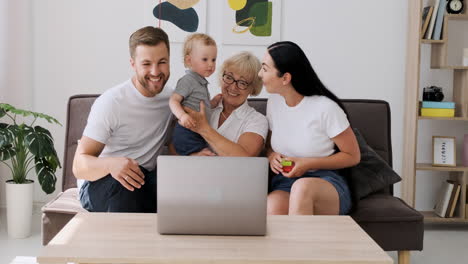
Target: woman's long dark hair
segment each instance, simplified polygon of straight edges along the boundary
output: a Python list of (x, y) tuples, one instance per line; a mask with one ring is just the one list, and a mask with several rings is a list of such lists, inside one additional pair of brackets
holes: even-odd
[(326, 88), (313, 69), (307, 57), (301, 48), (295, 43), (288, 41), (281, 41), (273, 44), (268, 47), (268, 51), (275, 64), (275, 66), (279, 71), (278, 76), (281, 77), (286, 73), (290, 73), (292, 77), (291, 80), (292, 85), (298, 93), (304, 96), (309, 96), (318, 95), (327, 97), (339, 105), (347, 115), (347, 112), (344, 106), (336, 95)]

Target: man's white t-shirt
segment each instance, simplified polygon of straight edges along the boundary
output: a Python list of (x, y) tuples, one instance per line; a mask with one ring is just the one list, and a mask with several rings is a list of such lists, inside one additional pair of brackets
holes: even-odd
[(350, 125), (345, 113), (336, 103), (327, 97), (323, 96), (305, 96), (300, 103), (295, 106), (291, 107), (286, 104), (285, 99), (280, 95), (274, 94), (269, 97), (267, 104), (267, 116), (272, 133), (271, 140), (271, 144), (273, 151), (289, 157), (324, 157), (329, 156), (334, 153), (334, 143), (331, 139), (343, 132)]
[(150, 171), (155, 169), (157, 157), (159, 155), (166, 140), (168, 130), (172, 117), (169, 105), (169, 98), (173, 90), (165, 86), (162, 92), (153, 97), (145, 97), (139, 92), (130, 79), (127, 81), (108, 90), (96, 99), (91, 109), (83, 135), (106, 145), (99, 157), (124, 157), (131, 158), (137, 161), (141, 166)]
[(223, 110), (223, 106), (222, 101), (212, 110), (210, 121), (210, 126), (214, 128), (219, 133), (226, 138), (233, 142), (237, 143), (240, 136), (246, 132), (250, 132), (255, 133), (263, 137), (264, 141), (266, 139), (268, 132), (268, 122), (265, 116), (255, 110), (253, 107), (249, 106), (247, 100), (240, 106), (232, 112), (230, 116), (224, 122), (220, 127), (218, 127), (220, 114)]

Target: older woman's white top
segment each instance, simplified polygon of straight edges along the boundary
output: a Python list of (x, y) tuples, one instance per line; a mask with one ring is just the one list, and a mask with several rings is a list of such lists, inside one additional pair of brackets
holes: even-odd
[(266, 138), (268, 133), (268, 122), (265, 116), (255, 110), (253, 107), (249, 106), (247, 100), (246, 102), (233, 111), (220, 127), (218, 127), (219, 122), (219, 118), (223, 109), (223, 105), (221, 101), (218, 106), (213, 109), (210, 120), (210, 126), (217, 130), (217, 132), (226, 138), (233, 142), (237, 143), (240, 136), (246, 132), (250, 132), (255, 133), (263, 137), (264, 142)]
[(267, 105), (267, 116), (272, 133), (271, 138), (271, 144), (273, 151), (292, 157), (325, 157), (334, 153), (334, 143), (332, 139), (347, 129), (350, 125), (346, 115), (339, 105), (327, 97), (323, 96), (305, 96), (300, 103), (292, 107), (288, 106), (282, 96), (274, 94), (269, 97)]

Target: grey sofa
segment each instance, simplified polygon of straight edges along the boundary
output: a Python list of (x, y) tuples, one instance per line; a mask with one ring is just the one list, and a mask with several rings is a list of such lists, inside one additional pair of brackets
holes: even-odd
[[(409, 251), (423, 249), (423, 216), (400, 199), (393, 196), (393, 185), (389, 187), (366, 197), (354, 206), (351, 216), (385, 251), (399, 251), (400, 262), (409, 261)], [(54, 199), (45, 205), (42, 209), (42, 242), (45, 246), (77, 212), (87, 212), (81, 206), (77, 198), (78, 192), (76, 185), (76, 180), (72, 172), (72, 164), (78, 140), (82, 135), (91, 106), (98, 95), (78, 95), (70, 98), (68, 104), (63, 173), (62, 192)], [(387, 102), (378, 100), (342, 100), (347, 109), (352, 126), (359, 129), (369, 145), (385, 160), (392, 166), (392, 154), (390, 124), (390, 109)], [(266, 112), (266, 99), (249, 99), (249, 104), (262, 113)]]

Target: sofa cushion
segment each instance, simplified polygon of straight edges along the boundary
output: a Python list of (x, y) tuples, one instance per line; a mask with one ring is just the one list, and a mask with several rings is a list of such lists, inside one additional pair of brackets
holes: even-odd
[(380, 191), (397, 182), (401, 181), (401, 177), (389, 166), (387, 162), (380, 157), (367, 143), (361, 134), (358, 129), (354, 128), (354, 132), (356, 136), (360, 148), (361, 156), (361, 160), (359, 164), (349, 169), (349, 183), (354, 201), (358, 201), (370, 194)]
[(42, 212), (45, 213), (51, 212), (60, 213), (71, 214), (75, 214), (79, 212), (88, 212), (83, 208), (82, 208), (81, 204), (78, 198), (78, 188), (70, 188), (61, 193), (57, 195), (57, 197), (42, 207)]

